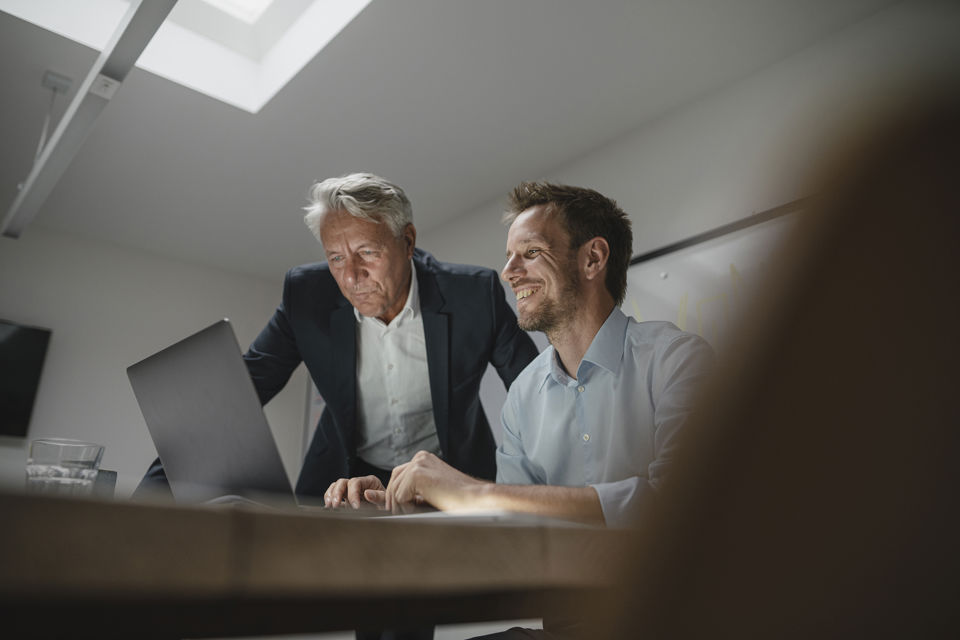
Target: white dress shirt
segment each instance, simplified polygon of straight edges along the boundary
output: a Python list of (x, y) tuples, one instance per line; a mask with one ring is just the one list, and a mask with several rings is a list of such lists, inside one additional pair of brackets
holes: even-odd
[(425, 340), (415, 268), (411, 262), (411, 282), (405, 306), (388, 325), (376, 318), (363, 316), (354, 308), (358, 323), (357, 336), (358, 456), (367, 463), (384, 470), (409, 461), (420, 449), (439, 454), (440, 450), (433, 412)]

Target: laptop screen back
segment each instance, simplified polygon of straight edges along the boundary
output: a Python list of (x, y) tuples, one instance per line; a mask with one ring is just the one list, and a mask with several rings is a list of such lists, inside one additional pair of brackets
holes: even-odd
[(295, 503), (290, 483), (229, 321), (223, 320), (129, 367), (127, 373), (177, 502), (201, 502), (226, 495), (235, 495), (290, 504)]

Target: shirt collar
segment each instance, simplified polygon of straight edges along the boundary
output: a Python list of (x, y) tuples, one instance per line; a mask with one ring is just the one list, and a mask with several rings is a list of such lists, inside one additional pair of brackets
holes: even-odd
[[(390, 324), (396, 324), (400, 322), (402, 318), (408, 315), (412, 318), (417, 318), (420, 313), (420, 306), (419, 289), (416, 269), (412, 258), (410, 262), (411, 268), (411, 280), (405, 304), (401, 310)], [(353, 311), (358, 322), (363, 322), (365, 318), (354, 306)], [(382, 324), (384, 324), (376, 318), (366, 318), (366, 320), (376, 320)]]
[(588, 362), (601, 367), (615, 374), (619, 372), (623, 357), (625, 338), (628, 322), (628, 318), (618, 307), (614, 307), (607, 319), (601, 327), (583, 358), (583, 362)]
[[(582, 360), (580, 368), (586, 363), (601, 367), (616, 375), (620, 371), (623, 356), (626, 332), (629, 318), (616, 306), (610, 314), (592, 341)], [(574, 381), (561, 367), (557, 357), (556, 350), (551, 345), (547, 350), (546, 361), (540, 373), (542, 377), (537, 391), (541, 391), (548, 379), (553, 378), (556, 383), (566, 386)]]

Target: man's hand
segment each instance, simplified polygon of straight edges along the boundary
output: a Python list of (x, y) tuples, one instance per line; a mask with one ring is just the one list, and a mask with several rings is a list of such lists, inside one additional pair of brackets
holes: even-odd
[(455, 469), (438, 458), (435, 454), (420, 450), (409, 462), (394, 468), (383, 497), (386, 508), (394, 512), (401, 512), (404, 505), (428, 503), (441, 510), (461, 508), (470, 505), (472, 489), (487, 483), (473, 478)]
[(354, 509), (359, 509), (363, 500), (379, 505), (383, 504), (384, 487), (381, 482), (376, 476), (368, 475), (369, 476), (339, 479), (330, 485), (324, 495), (325, 507), (336, 508), (349, 504)]

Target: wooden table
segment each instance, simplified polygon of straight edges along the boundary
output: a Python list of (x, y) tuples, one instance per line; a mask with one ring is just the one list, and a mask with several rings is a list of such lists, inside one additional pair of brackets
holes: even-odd
[(327, 512), (282, 511), (232, 507), (189, 507), (63, 499), (0, 493), (0, 625), (16, 637), (178, 638), (278, 634), (361, 628), (396, 628), (473, 621), (539, 617), (556, 610), (569, 614), (586, 599), (616, 589), (616, 568), (628, 550), (629, 536), (621, 531), (572, 526), (546, 521), (478, 523), (444, 519), (362, 518)]

